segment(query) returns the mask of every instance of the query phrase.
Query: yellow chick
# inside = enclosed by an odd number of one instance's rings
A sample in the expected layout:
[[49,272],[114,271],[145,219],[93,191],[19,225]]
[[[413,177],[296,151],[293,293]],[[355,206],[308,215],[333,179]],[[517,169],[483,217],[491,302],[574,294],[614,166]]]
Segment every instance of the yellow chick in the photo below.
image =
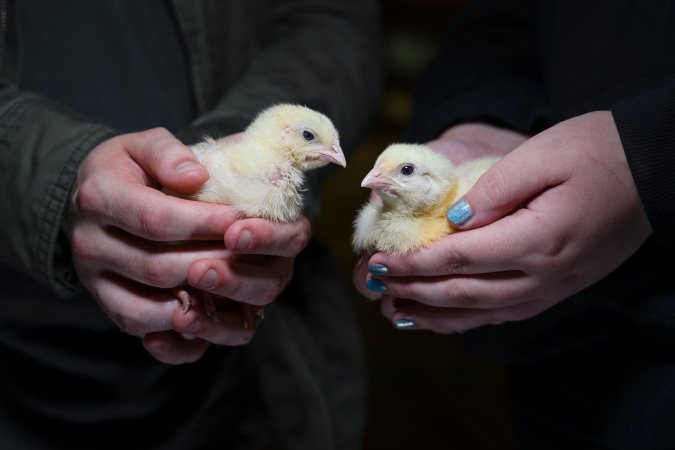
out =
[[304,181],[304,172],[333,163],[345,167],[346,161],[340,145],[338,132],[329,118],[322,114],[304,106],[289,104],[279,104],[262,111],[247,128],[239,141],[219,141],[208,138],[190,148],[210,173],[210,178],[199,191],[188,198],[208,202],[226,204],[241,212],[247,217],[258,217],[280,222],[296,221],[302,213],[302,188]]
[[[338,132],[329,118],[323,114],[304,106],[292,104],[278,104],[262,111],[246,129],[241,139],[236,141],[215,140],[208,138],[190,148],[209,172],[210,178],[195,194],[185,197],[194,200],[228,205],[242,213],[246,217],[256,217],[278,222],[298,221],[303,211],[302,194],[305,172],[332,163],[345,167],[347,163],[340,145]],[[192,293],[185,288],[176,292],[184,312],[188,312],[193,298],[199,298],[209,316],[217,321],[215,306],[210,295],[202,292]],[[245,328],[250,328],[262,315],[263,308],[242,304]]]
[[488,168],[497,161],[498,157],[484,157],[454,166],[442,155],[423,145],[411,144],[391,144],[379,155],[372,169],[363,180],[361,186],[372,189],[377,194],[376,198],[365,203],[359,211],[354,221],[353,246],[357,253],[379,251],[397,254],[402,254],[428,246],[440,238],[456,231],[450,224],[445,215],[448,207],[466,192]]

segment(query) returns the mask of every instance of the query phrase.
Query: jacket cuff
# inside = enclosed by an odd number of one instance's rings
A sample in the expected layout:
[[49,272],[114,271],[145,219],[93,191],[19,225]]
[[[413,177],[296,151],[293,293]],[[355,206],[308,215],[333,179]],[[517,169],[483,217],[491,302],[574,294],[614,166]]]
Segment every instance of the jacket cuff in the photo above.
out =
[[636,187],[656,238],[661,242],[670,243],[675,241],[672,231],[675,227],[675,162],[675,95],[675,80],[664,87],[618,103],[611,108],[612,112]]

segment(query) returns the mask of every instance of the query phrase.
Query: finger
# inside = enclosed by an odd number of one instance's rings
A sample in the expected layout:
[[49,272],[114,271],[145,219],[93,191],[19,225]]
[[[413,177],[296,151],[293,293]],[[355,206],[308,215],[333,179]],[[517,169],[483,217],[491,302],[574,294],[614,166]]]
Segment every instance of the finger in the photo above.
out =
[[262,263],[250,264],[243,262],[231,262],[215,259],[208,259],[198,260],[192,263],[188,270],[187,280],[190,285],[207,292],[242,302],[257,305],[264,305],[273,301],[279,294],[290,280],[293,270],[293,262],[292,258],[272,257],[267,257]]
[[[194,337],[217,345],[232,346],[236,346],[248,344],[251,340],[255,332],[255,327],[246,327],[244,318],[241,310],[240,305],[235,304],[225,310],[219,309],[216,310],[217,320],[207,316],[205,312],[202,308],[192,308],[186,313],[179,309],[175,310],[172,318],[172,322],[176,331],[184,334],[190,337]],[[230,299],[229,302],[234,303]]]
[[171,316],[180,303],[177,297],[174,293],[164,290],[159,290],[128,281],[113,274],[109,274],[99,278],[91,290],[104,311],[117,326],[125,333],[140,337],[153,332],[172,329]]
[[121,136],[125,148],[136,162],[155,180],[163,186],[180,193],[191,193],[196,191],[209,177],[208,171],[199,161],[192,151],[164,128],[156,128],[150,130]]
[[207,350],[209,343],[200,339],[188,340],[183,339],[175,333],[170,331],[151,333],[144,336],[142,340],[144,348],[155,358],[161,362],[175,365],[195,362],[201,358]]
[[492,223],[477,229],[464,231],[446,236],[427,248],[403,255],[377,253],[369,260],[369,270],[373,275],[393,277],[405,276],[476,275],[476,274],[515,271],[534,272],[541,270],[543,264],[564,250],[568,246],[574,227],[551,214],[538,210],[535,203],[547,203],[556,195],[555,190],[545,192],[533,202],[511,214]]
[[[394,309],[390,317],[392,323],[400,329],[425,329],[445,334],[459,333],[488,325],[497,325],[508,322],[525,320],[539,314],[557,302],[551,300],[537,300],[503,308],[485,309],[443,308],[426,306],[418,303],[410,303]],[[405,323],[405,327],[396,325]]]
[[358,261],[353,271],[353,284],[358,291],[369,300],[378,300],[382,295],[381,293],[369,289],[369,279],[371,279],[368,272],[368,256],[363,256]]
[[531,277],[521,272],[501,272],[474,276],[424,277],[374,277],[381,285],[381,291],[393,297],[409,299],[430,306],[445,307],[491,309],[514,305],[528,301],[532,298],[538,283]]
[[227,229],[224,238],[225,244],[228,249],[241,253],[254,254],[260,254],[289,257],[297,255],[308,243],[310,232],[310,223],[304,215],[298,221],[287,223],[277,223],[261,219],[244,219],[234,223]]
[[[189,265],[196,260],[205,258],[227,260],[233,259],[235,255],[225,249],[221,242],[196,241],[186,241],[170,243],[156,242],[136,238],[120,230],[113,228],[102,230],[93,226],[88,239],[79,239],[77,229],[73,235],[73,251],[77,256],[77,266],[82,273],[93,273],[100,270],[106,270],[149,286],[168,288],[184,284]],[[97,232],[101,237],[92,238]]]
[[519,205],[548,187],[560,184],[563,180],[549,170],[542,169],[550,166],[541,162],[539,157],[535,156],[529,147],[536,144],[536,137],[530,141],[517,148],[503,158],[482,175],[471,189],[448,209],[446,216],[452,225],[460,229],[471,229],[485,225],[507,215]]
[[194,239],[221,239],[229,226],[238,219],[238,212],[224,205],[219,205],[187,200],[165,194],[160,191],[136,182],[121,182],[117,179],[114,190],[110,188],[110,183],[100,178],[89,178],[78,187],[73,196],[73,211],[76,217],[92,218],[103,224],[118,227],[134,235],[148,239],[167,241]]
[[441,239],[429,247],[401,255],[378,253],[374,254],[369,261],[369,272],[377,276],[432,276],[458,274],[466,275],[504,271],[516,269],[514,265],[525,254],[526,246],[523,242],[523,233],[518,231],[522,221],[519,211],[516,215],[508,216],[494,223],[478,229],[451,234]]

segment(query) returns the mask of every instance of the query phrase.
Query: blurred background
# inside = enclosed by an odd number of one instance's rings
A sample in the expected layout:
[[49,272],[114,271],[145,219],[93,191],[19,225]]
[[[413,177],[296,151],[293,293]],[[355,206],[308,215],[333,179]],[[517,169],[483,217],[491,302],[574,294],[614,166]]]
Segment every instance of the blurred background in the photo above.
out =
[[[366,300],[352,288],[353,303],[365,342],[369,372],[369,406],[365,449],[398,449],[508,450],[514,448],[504,383],[505,372],[503,367],[473,357],[462,349],[452,336],[437,335],[427,331],[398,331],[380,314],[378,304]],[[347,285],[352,286],[351,274],[356,258],[351,249],[350,239],[353,218],[369,191],[358,186],[372,166],[378,154],[391,142],[401,141],[411,111],[414,83],[434,55],[448,25],[465,4],[465,0],[382,0],[386,74],[384,93],[378,113],[365,139],[348,161],[347,169],[334,172],[323,189],[321,205],[332,205],[323,209],[315,231],[318,238],[331,252],[340,265]]]

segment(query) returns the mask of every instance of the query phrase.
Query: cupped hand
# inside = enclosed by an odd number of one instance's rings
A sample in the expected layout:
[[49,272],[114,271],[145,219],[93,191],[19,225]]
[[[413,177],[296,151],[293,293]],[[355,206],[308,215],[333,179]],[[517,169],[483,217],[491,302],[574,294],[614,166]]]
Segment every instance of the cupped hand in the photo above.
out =
[[[185,283],[190,267],[195,261],[212,260],[228,260],[233,254],[223,246],[223,237],[228,229],[237,219],[237,213],[225,206],[195,202],[164,194],[160,189],[164,187],[179,193],[193,193],[208,177],[208,173],[188,148],[162,128],[121,135],[101,143],[89,154],[80,167],[73,191],[69,212],[68,230],[75,267],[81,281],[94,296],[103,310],[120,329],[127,333],[146,338],[145,346],[158,360],[174,363],[194,361],[205,351],[208,341],[201,339],[186,341],[177,334],[167,332],[174,329],[176,310],[181,310],[174,288]],[[251,331],[232,324],[240,317],[223,317],[221,322],[208,327],[203,333],[217,343],[237,345],[249,340]]]
[[652,232],[634,184],[611,112],[598,111],[567,120],[529,139],[493,166],[449,213],[463,231],[447,236],[429,248],[399,257],[380,253],[373,255],[367,263],[371,270],[371,285],[381,297],[383,314],[402,328],[428,329],[443,333],[459,332],[486,325],[526,319],[538,314],[606,276],[632,255]]

